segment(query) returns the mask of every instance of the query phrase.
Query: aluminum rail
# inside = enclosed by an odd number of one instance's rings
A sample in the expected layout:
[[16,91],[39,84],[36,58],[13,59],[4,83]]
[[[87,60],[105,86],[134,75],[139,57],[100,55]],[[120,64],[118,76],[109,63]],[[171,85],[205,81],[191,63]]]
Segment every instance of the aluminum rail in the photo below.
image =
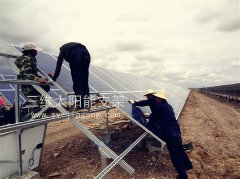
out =
[[14,55],[6,53],[0,52],[0,56],[11,58],[18,58],[19,56],[18,55]]
[[0,83],[7,84],[11,84],[26,85],[53,85],[53,84],[52,82],[40,83],[36,81],[32,80],[19,80],[15,79],[13,80],[0,80]]

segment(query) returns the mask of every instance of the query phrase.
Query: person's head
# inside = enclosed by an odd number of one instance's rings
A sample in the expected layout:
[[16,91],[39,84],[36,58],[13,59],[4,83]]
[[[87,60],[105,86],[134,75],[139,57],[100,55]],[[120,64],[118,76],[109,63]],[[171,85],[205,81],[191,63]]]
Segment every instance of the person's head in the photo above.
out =
[[149,100],[153,98],[153,94],[157,93],[153,90],[152,89],[148,89],[144,95],[144,97],[145,95],[148,100]]
[[159,103],[165,102],[167,99],[166,92],[162,90],[163,91],[161,91],[152,95],[155,97],[156,97],[156,102]]
[[31,42],[26,42],[28,43],[25,43],[22,49],[23,49],[22,53],[25,55],[31,56],[34,57],[37,55],[37,52],[43,50],[40,48],[35,44]]

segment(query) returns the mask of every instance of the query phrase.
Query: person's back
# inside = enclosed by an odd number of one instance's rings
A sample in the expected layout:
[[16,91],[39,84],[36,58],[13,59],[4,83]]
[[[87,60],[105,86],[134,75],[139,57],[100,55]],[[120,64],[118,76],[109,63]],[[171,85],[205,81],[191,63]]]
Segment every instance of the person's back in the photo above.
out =
[[[67,43],[61,46],[60,49],[60,55],[62,55],[62,56],[68,63],[71,59],[72,53],[74,53],[74,50],[78,48],[80,49],[81,48],[86,49],[86,47],[80,43],[76,42],[70,42],[68,43]],[[89,58],[90,60],[90,57]]]
[[38,72],[36,58],[32,57],[28,55],[24,55],[23,53],[23,55],[16,59],[15,63],[17,67],[18,67],[20,71],[18,77],[18,79],[22,79],[27,80],[25,79],[34,80],[39,79],[38,74]]
[[160,131],[165,135],[169,135],[177,133],[177,134],[181,133],[179,125],[175,117],[174,111],[171,105],[170,105],[166,100],[162,102],[157,104],[156,105],[154,112],[154,123],[158,125]]

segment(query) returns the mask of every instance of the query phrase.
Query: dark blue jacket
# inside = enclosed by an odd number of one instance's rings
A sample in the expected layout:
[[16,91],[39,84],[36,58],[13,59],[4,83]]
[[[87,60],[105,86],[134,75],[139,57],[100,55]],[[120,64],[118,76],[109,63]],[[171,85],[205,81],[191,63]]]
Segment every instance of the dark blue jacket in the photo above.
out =
[[[77,53],[81,53],[84,58],[87,58],[90,62],[90,58],[91,58],[89,53],[85,46],[79,43],[75,42],[69,42],[60,47],[60,53],[59,53],[56,67],[54,75],[54,77],[52,78],[55,82],[58,77],[60,73],[62,64],[64,60],[65,60],[71,64],[72,63],[74,63],[71,58],[73,54],[77,51]],[[77,66],[76,68],[79,68],[79,71],[81,66]],[[71,69],[71,66],[70,67]],[[72,69],[71,70],[72,72]]]
[[161,103],[156,104],[156,113],[153,115],[155,116],[154,120],[156,120],[155,123],[159,125],[159,132],[163,134],[164,135],[170,136],[174,134],[179,134],[181,133],[180,128],[178,122],[175,117],[174,111],[172,107],[167,101],[164,101]]
[[133,104],[133,105],[138,106],[149,106],[153,114],[154,110],[155,112],[156,104],[157,104],[155,100],[155,97],[152,97],[152,98],[145,100],[138,101]]
[[175,117],[175,115],[172,106],[166,101],[161,102],[163,103],[156,103],[155,99],[151,99],[149,100],[144,100],[137,102],[134,103],[134,105],[139,106],[149,106],[152,112],[151,116],[149,120],[148,128],[154,132],[159,132],[163,135],[170,136],[174,134],[179,134],[181,133],[179,125]]

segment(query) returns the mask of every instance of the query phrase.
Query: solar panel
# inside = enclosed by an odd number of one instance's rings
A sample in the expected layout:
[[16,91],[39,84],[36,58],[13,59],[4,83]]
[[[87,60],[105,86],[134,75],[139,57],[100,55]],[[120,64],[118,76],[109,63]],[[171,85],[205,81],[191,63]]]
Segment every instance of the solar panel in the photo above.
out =
[[[3,91],[7,89],[8,90],[14,90],[13,86],[8,84],[0,84],[0,91]],[[7,75],[1,74],[0,76],[0,80],[7,79],[14,79],[15,78],[14,75]]]
[[[113,99],[118,96],[125,100],[121,103],[125,105],[118,107],[134,118],[135,112],[137,117],[139,114],[133,110],[132,109],[132,105],[128,103],[128,99],[134,99],[136,100],[145,99],[143,96],[143,92],[150,88],[158,91],[163,90],[167,91],[168,97],[168,101],[173,107],[176,117],[180,114],[182,108],[189,93],[189,90],[183,88],[178,86],[162,82],[156,81],[140,76],[133,75],[115,71],[92,65],[90,65],[89,72],[89,84],[91,92],[114,92],[111,94],[105,94],[106,98]],[[38,66],[43,72],[47,74],[55,71],[56,63],[57,59],[55,58],[57,57],[50,54],[42,52],[39,52],[37,56]],[[72,87],[72,82],[70,70],[68,63],[64,61],[57,83],[67,92],[73,92]],[[146,112],[150,112],[149,107],[142,107],[138,108]],[[20,53],[22,49],[16,46],[14,46]]]

